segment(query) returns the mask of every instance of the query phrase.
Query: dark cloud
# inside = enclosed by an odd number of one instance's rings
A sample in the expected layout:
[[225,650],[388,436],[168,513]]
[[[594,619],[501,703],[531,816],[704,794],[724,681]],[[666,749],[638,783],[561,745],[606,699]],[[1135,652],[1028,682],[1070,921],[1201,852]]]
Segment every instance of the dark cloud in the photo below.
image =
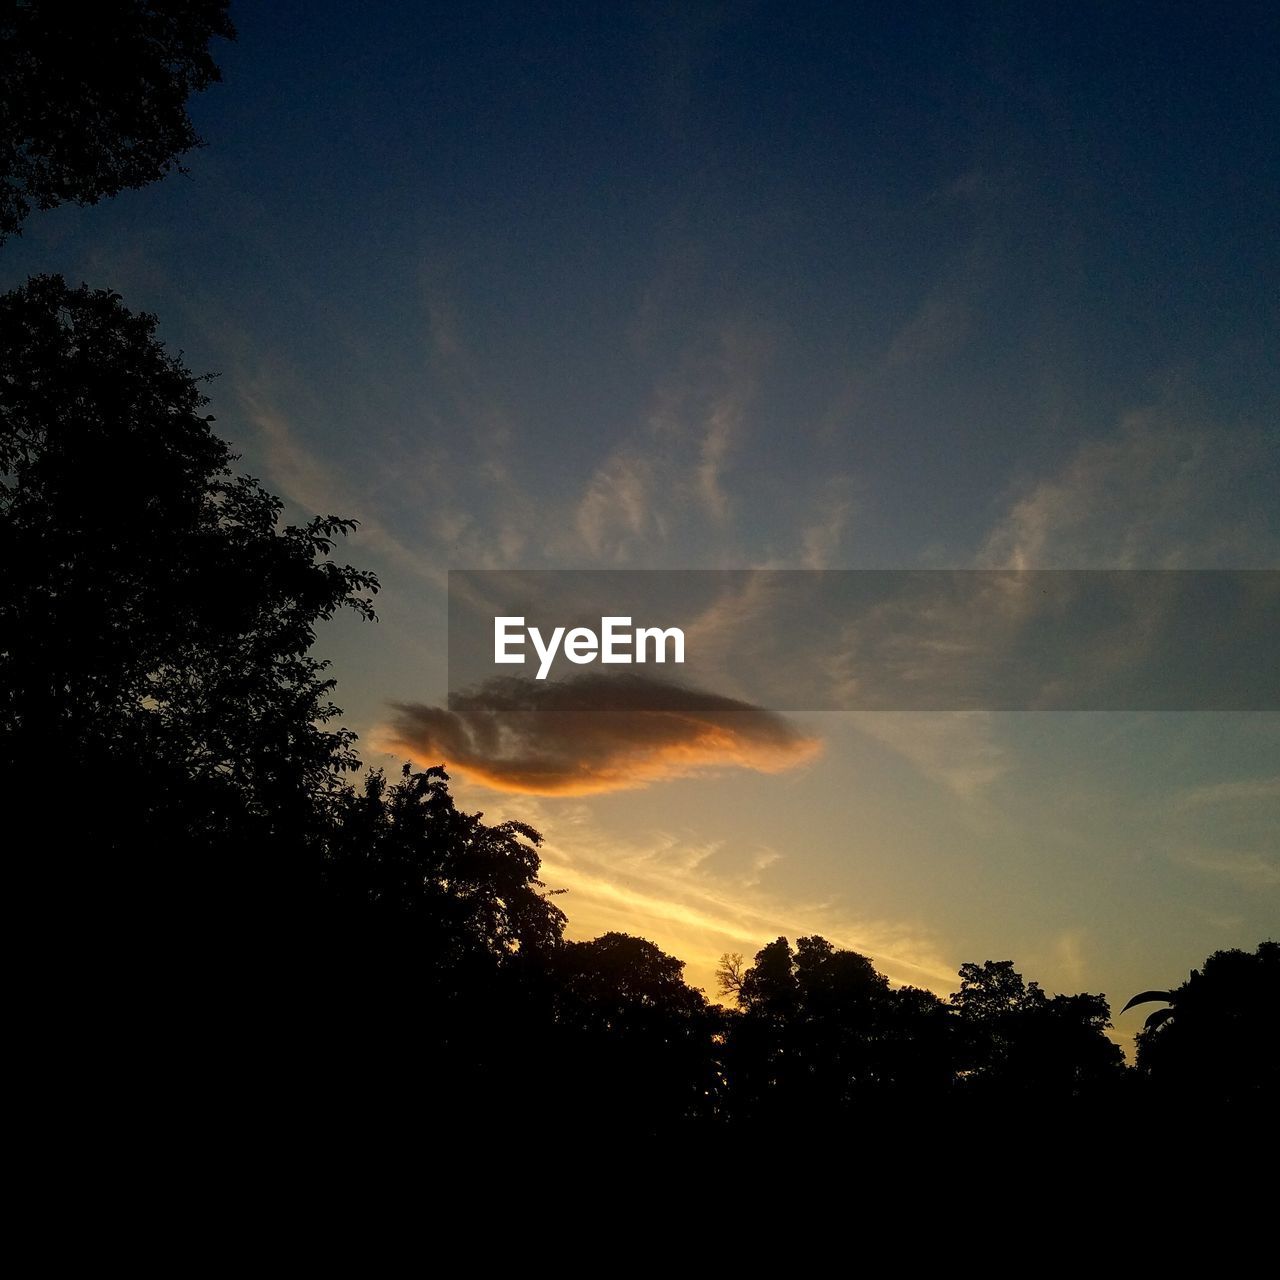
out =
[[387,749],[404,752],[422,763],[445,763],[452,769],[498,789],[533,794],[587,794],[643,787],[655,781],[684,777],[725,766],[773,773],[800,764],[819,752],[820,741],[804,735],[779,714],[710,692],[637,677],[585,673],[575,678],[546,684],[498,677],[468,692],[451,696],[448,709],[413,703],[394,704],[396,715],[382,737]]

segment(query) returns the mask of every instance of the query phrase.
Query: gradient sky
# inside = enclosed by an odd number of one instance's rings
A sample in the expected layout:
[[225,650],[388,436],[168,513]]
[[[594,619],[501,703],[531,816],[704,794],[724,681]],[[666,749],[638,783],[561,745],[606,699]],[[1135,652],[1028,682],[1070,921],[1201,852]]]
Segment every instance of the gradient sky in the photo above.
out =
[[[365,522],[346,557],[382,574],[378,626],[340,620],[322,632],[348,720],[377,764],[394,702],[441,703],[445,693],[444,572],[450,568],[1280,567],[1280,362],[1276,348],[1280,22],[1275,5],[333,4],[235,4],[239,42],[218,48],[225,81],[192,104],[206,147],[180,176],[93,208],[38,214],[0,258],[4,286],[44,269],[120,291],[198,371],[217,370],[212,410],[250,470],[302,515],[333,511]],[[822,747],[785,768],[670,766],[642,788],[560,799],[496,791],[454,774],[463,807],[528,820],[547,834],[544,869],[579,937],[615,927],[646,936],[688,961],[690,980],[711,990],[715,957],[814,931],[870,954],[892,978],[951,991],[961,961],[1010,958],[1050,990],[1106,991],[1116,1008],[1137,989],[1175,984],[1212,950],[1276,936],[1280,910],[1280,716],[1265,714],[974,713],[812,714],[799,727]]]

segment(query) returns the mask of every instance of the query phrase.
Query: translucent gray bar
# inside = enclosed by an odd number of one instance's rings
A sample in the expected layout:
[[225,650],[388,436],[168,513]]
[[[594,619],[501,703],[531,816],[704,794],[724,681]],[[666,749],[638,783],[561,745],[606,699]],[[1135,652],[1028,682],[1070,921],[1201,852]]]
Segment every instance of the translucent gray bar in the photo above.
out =
[[[618,702],[634,706],[636,681],[645,680],[645,707],[679,709],[694,688],[777,710],[1012,710],[1221,711],[1280,710],[1280,571],[903,570],[899,571],[714,570],[522,571],[456,570],[449,573],[449,689],[453,696],[502,680],[535,692],[551,681],[589,678],[604,707],[617,690]],[[561,644],[542,681],[529,627],[547,641],[557,628],[583,628],[601,637],[605,618],[630,618],[630,628],[679,628],[684,637],[684,662],[676,664],[669,636],[666,663],[656,663],[653,637],[645,647],[646,663],[569,662]],[[507,644],[508,655],[525,654],[524,664],[495,662],[495,618],[523,618],[524,640]],[[635,635],[614,645],[614,654],[635,653]],[[579,657],[592,648],[580,636]]]

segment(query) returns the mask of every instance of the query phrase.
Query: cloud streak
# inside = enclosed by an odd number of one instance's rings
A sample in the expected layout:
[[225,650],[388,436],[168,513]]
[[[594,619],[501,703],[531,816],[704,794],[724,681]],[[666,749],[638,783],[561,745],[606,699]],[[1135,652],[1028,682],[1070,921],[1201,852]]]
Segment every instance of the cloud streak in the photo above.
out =
[[335,476],[332,469],[320,461],[314,452],[301,441],[290,421],[250,387],[242,386],[240,396],[244,412],[259,434],[259,440],[272,481],[288,500],[312,515],[326,515],[334,511],[358,512],[362,544],[381,554],[401,572],[423,580],[436,587],[443,587],[448,583],[445,573],[407,545],[381,521],[369,515],[366,508],[372,505]]
[[541,684],[498,678],[466,693],[452,696],[447,709],[418,703],[394,703],[396,716],[381,736],[388,750],[405,752],[421,764],[443,761],[466,777],[499,790],[537,795],[583,795],[641,788],[653,783],[733,767],[773,774],[800,765],[818,755],[822,745],[773,712],[714,693],[654,680],[585,674],[570,680]]
[[1043,479],[1021,495],[992,530],[978,556],[979,568],[1274,568],[1280,555],[1272,503],[1258,497],[1257,478],[1274,468],[1274,448],[1260,434],[1241,429],[1228,434],[1178,422],[1156,409],[1127,415],[1116,435],[1084,443],[1056,475]]
[[[867,955],[896,983],[912,983],[944,994],[956,988],[956,964],[930,929],[916,920],[878,917],[852,910],[837,899],[816,899],[796,894],[783,870],[787,860],[775,850],[734,840],[713,840],[684,828],[661,828],[643,833],[613,831],[600,824],[593,806],[578,801],[520,799],[517,815],[544,833],[541,876],[548,885],[569,890],[561,904],[570,914],[569,936],[584,939],[612,929],[644,936],[687,962],[689,980],[714,995],[716,962],[725,951],[750,956],[775,937],[815,934]],[[499,817],[508,816],[498,801]]]

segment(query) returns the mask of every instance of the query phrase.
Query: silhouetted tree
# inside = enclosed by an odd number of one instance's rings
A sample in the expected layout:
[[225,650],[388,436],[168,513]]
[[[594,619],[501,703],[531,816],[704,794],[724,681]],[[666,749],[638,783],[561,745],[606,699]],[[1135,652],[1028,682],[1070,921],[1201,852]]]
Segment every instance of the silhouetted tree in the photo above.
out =
[[[0,298],[0,758],[5,771],[25,770],[46,803],[50,835],[80,846],[78,853],[115,877],[155,855],[190,866],[216,848],[223,862],[210,868],[206,894],[224,884],[232,861],[266,844],[298,851],[312,838],[326,791],[355,762],[350,731],[323,727],[336,716],[323,663],[309,655],[316,623],[345,607],[371,618],[375,577],[329,561],[335,539],[356,524],[333,516],[280,528],[281,503],[250,479],[230,475],[231,451],[212,431],[200,382],[155,337],[155,317],[129,312],[115,293],[70,287],[59,277],[39,277]],[[76,777],[76,804],[58,803],[55,767]],[[105,855],[128,850],[128,864]]]
[[739,953],[726,953],[721,955],[716,971],[718,990],[719,995],[733,998],[735,1002],[739,1000],[745,971],[744,957]]
[[178,158],[201,143],[186,110],[187,99],[221,78],[208,47],[213,37],[235,38],[225,0],[95,0],[88,4],[65,0],[29,0],[6,5],[0,28],[0,241],[17,232],[33,206],[45,210],[66,202],[88,205],[126,189],[142,186],[181,166]]
[[1237,949],[1216,951],[1175,990],[1144,992],[1130,1000],[1125,1008],[1154,999],[1168,1000],[1168,1009],[1155,1011],[1137,1037],[1137,1067],[1161,1093],[1179,1098],[1180,1103],[1226,1104],[1236,1107],[1280,1105],[1280,943],[1265,941],[1252,953]]
[[330,802],[331,819],[320,863],[319,909],[304,951],[305,982],[294,996],[308,1022],[306,1041],[324,1065],[320,1105],[341,1111],[344,1106],[396,1123],[406,1106],[436,1106],[440,1112],[434,1126],[442,1137],[466,1129],[469,1142],[490,1126],[509,1129],[524,1122],[531,1095],[555,1084],[550,1068],[555,1052],[550,964],[566,920],[538,878],[540,833],[516,821],[491,825],[455,806],[443,767],[416,772],[405,764],[400,780],[389,786],[380,770],[367,775],[360,789],[347,784]]
[[881,1081],[906,1097],[916,1101],[941,1098],[949,1092],[954,1083],[958,1065],[958,1045],[954,1012],[945,1000],[930,991],[912,986],[904,986],[888,992],[889,1008],[877,1046],[876,1073]]
[[739,999],[743,1010],[758,1018],[781,1021],[792,1017],[798,1006],[799,988],[796,975],[794,954],[786,937],[780,937],[757,952],[752,965],[742,976]]
[[1010,961],[988,961],[981,965],[966,963],[960,967],[961,988],[951,997],[959,1015],[966,1084],[984,1091],[1007,1094],[1030,1092],[1059,1102],[1102,1087],[1118,1078],[1123,1069],[1123,1053],[1103,1034],[1110,1025],[1108,1004],[1103,996],[1086,994],[1047,996],[1036,982],[1025,982]]
[[875,1098],[940,1096],[949,1089],[955,1069],[951,1010],[936,995],[913,988],[894,990],[866,956],[838,948],[819,936],[798,938],[794,951],[784,937],[762,949],[739,982],[739,1016],[729,1024],[724,1054],[731,1112],[737,1119],[773,1127],[833,1121],[856,1114],[866,1118]]
[[561,937],[565,919],[538,878],[540,833],[515,820],[488,826],[481,815],[459,811],[448,789],[448,775],[440,765],[416,773],[405,763],[400,781],[389,787],[381,770],[368,774],[360,791],[348,786],[332,803],[332,821],[321,862],[322,892],[326,908],[369,921],[374,935],[407,930],[419,952],[418,968],[429,954],[433,965],[449,965],[471,954],[495,960],[549,953]]
[[593,940],[567,943],[557,952],[556,967],[563,978],[567,1010],[571,1005],[576,1012],[565,1019],[580,1015],[584,1027],[595,1026],[624,1032],[652,1021],[671,1017],[679,1021],[706,1011],[707,1003],[703,994],[683,981],[684,962],[661,951],[653,942],[618,932],[609,932]]
[[551,958],[559,1049],[557,1075],[560,1107],[608,1124],[611,1131],[638,1129],[653,1133],[712,1117],[718,1102],[719,1084],[712,1042],[722,1023],[721,1013],[683,979],[684,963],[643,939],[612,931],[590,941],[565,943]]
[[980,965],[971,962],[962,964],[959,970],[960,990],[952,995],[952,1002],[962,1019],[969,1023],[993,1025],[1004,1018],[1037,1006],[1045,999],[1044,992],[1036,982],[1027,983],[1013,967],[1013,961],[987,961]]
[[351,731],[327,727],[337,715],[324,663],[309,654],[317,623],[345,607],[370,618],[375,578],[329,560],[335,541],[355,524],[333,516],[281,528],[281,502],[250,479],[231,475],[229,447],[213,434],[201,382],[158,342],[154,317],[131,313],[113,292],[69,287],[60,277],[39,277],[0,298],[0,769],[35,823],[9,867],[15,897],[44,947],[43,981],[61,994],[36,1016],[55,1016],[120,1070],[119,1088],[148,1078],[148,1106],[186,1088],[182,1071],[158,1064],[198,1060],[221,1081],[245,1079],[239,1064],[285,1034],[307,984],[281,976],[300,962],[310,971],[315,949],[305,946],[318,858],[343,773],[356,765]]

